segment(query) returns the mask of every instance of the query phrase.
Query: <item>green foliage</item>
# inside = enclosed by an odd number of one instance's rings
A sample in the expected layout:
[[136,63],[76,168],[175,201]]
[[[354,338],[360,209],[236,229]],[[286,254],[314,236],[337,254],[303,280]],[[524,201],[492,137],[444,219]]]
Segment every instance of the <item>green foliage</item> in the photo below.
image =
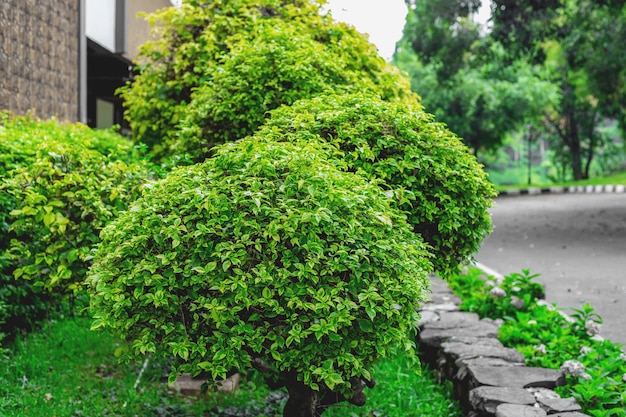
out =
[[217,155],[201,164],[175,170],[165,179],[156,183],[129,210],[105,228],[88,279],[95,316],[94,328],[107,327],[119,330],[129,341],[128,357],[153,352],[179,358],[173,372],[207,373],[211,379],[222,378],[233,369],[246,369],[261,360],[282,376],[291,375],[315,390],[347,391],[352,379],[370,380],[372,363],[399,350],[414,356],[415,309],[423,298],[428,273],[432,268],[425,245],[412,233],[402,214],[392,208],[379,186],[356,175],[337,170],[334,148],[315,141],[280,143],[259,135],[217,148]]
[[[53,120],[42,121],[30,116],[21,117],[4,114],[0,128],[0,145],[3,151],[0,172],[2,235],[0,250],[0,304],[5,305],[0,314],[0,322],[6,322],[0,329],[9,332],[21,327],[26,327],[43,315],[48,303],[62,295],[78,290],[89,263],[89,252],[97,242],[100,229],[139,194],[139,185],[146,180],[148,169],[144,163],[131,163],[133,159],[138,160],[129,141],[111,131],[94,131],[83,125],[64,125]],[[41,295],[42,287],[50,291]]]
[[462,66],[442,80],[438,74],[447,63],[432,58],[429,62],[406,47],[402,48],[395,58],[395,63],[410,75],[413,89],[421,94],[425,108],[463,139],[466,144],[474,149],[475,154],[481,151],[493,151],[501,147],[508,133],[525,128],[529,125],[540,124],[545,111],[558,101],[560,97],[556,85],[544,80],[545,75],[521,59],[509,64],[506,52],[500,44],[494,43],[489,45],[485,43],[477,45],[466,53],[472,57]]
[[494,195],[494,190],[476,160],[458,138],[428,114],[410,109],[400,104],[385,102],[367,95],[321,96],[310,100],[302,100],[289,107],[285,106],[274,111],[260,131],[269,134],[286,133],[284,139],[320,137],[333,144],[345,154],[344,160],[350,170],[383,180],[385,188],[400,209],[406,212],[413,229],[430,245],[435,267],[443,276],[455,271],[458,265],[476,252],[491,224],[487,210]]
[[[599,150],[606,146],[606,140],[600,132],[600,127],[605,120],[617,120],[621,128],[622,137],[626,127],[626,58],[623,53],[623,40],[626,35],[626,4],[622,1],[596,1],[588,0],[573,2],[559,0],[546,2],[527,0],[514,3],[498,0],[495,9],[493,38],[507,45],[511,56],[531,59],[543,65],[550,74],[549,80],[561,90],[561,98],[551,110],[546,112],[547,131],[554,142],[559,163],[566,162],[574,180],[585,179],[589,177],[592,162]],[[526,57],[530,50],[530,58]]]
[[502,280],[486,279],[481,270],[476,268],[469,268],[464,274],[456,276],[450,281],[450,286],[463,300],[461,307],[465,310],[475,312],[484,317],[497,318],[514,316],[518,311],[526,311],[536,305],[537,301],[544,298],[544,291],[542,285],[534,281],[538,274],[530,274],[529,270],[524,270],[520,273],[512,273],[506,276]]
[[[118,135],[113,131],[103,131],[93,132],[86,126],[77,124],[69,126],[63,126],[53,119],[45,121],[31,115],[21,116],[16,116],[4,111],[0,113],[0,179],[8,177],[11,170],[22,167],[27,167],[37,159],[37,148],[48,141],[62,142],[70,146],[80,146],[128,163],[136,157],[127,140]],[[4,238],[8,230],[10,212],[14,207],[13,198],[7,193],[1,193],[0,198],[0,245],[9,241]]]
[[[499,331],[499,338],[504,345],[515,348],[524,354],[527,365],[557,369],[565,369],[567,361],[574,361],[579,368],[578,372],[572,373],[565,370],[569,384],[556,388],[561,397],[574,397],[583,408],[583,412],[595,416],[624,417],[626,408],[626,356],[619,345],[603,339],[597,335],[602,319],[589,305],[585,305],[567,315],[553,306],[539,302],[543,295],[543,288],[531,279],[537,277],[524,270],[522,274],[510,274],[499,286],[506,292],[506,296],[494,297],[493,288],[476,269],[469,269],[468,274],[452,277],[451,288],[463,299],[462,308],[475,312],[482,316],[506,319]],[[515,306],[510,295],[512,291],[525,300],[524,304]]]
[[150,150],[159,158],[188,153],[194,161],[201,161],[210,155],[209,149],[216,144],[235,140],[250,135],[263,123],[267,111],[327,91],[369,91],[387,100],[398,100],[416,106],[419,98],[411,91],[408,83],[393,66],[386,63],[377,53],[375,47],[353,28],[345,24],[334,22],[329,15],[320,15],[319,4],[306,0],[287,2],[276,0],[246,0],[237,2],[217,1],[186,2],[181,9],[165,9],[150,17],[158,32],[159,39],[144,45],[141,58],[145,63],[136,79],[121,90],[135,139],[148,145]]
[[574,360],[582,364],[584,373],[568,376],[569,384],[556,390],[562,395],[574,397],[586,413],[596,416],[624,416],[626,400],[623,395],[626,383],[623,378],[626,373],[625,357],[619,345],[594,337],[595,333],[594,326],[601,323],[601,318],[586,304],[582,309],[575,309],[568,319],[559,311],[547,306],[534,306],[529,313],[518,313],[514,319],[505,322],[500,331],[500,340],[507,345],[516,348],[525,354],[527,365],[559,369],[565,361]]

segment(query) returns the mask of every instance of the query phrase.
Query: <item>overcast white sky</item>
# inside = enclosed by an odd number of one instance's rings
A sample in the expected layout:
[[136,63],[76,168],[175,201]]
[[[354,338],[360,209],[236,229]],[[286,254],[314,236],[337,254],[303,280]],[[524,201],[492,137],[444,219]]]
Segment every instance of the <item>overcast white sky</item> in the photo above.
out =
[[362,33],[368,34],[370,41],[378,47],[379,52],[384,59],[390,60],[394,52],[396,43],[401,37],[407,13],[407,8],[403,0],[328,0],[328,6],[334,18],[353,25]]
[[[328,0],[328,6],[334,18],[353,25],[362,33],[368,34],[370,41],[378,47],[379,52],[384,59],[390,60],[394,52],[396,42],[401,38],[407,13],[407,9],[404,0]],[[483,5],[479,13],[478,20],[483,22],[488,19],[490,12],[488,2],[483,0]]]

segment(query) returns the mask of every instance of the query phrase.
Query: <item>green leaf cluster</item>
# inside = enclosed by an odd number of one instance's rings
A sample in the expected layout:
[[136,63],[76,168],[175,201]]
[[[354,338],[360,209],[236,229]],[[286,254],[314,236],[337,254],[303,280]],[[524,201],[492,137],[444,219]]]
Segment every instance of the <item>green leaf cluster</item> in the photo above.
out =
[[[88,266],[90,250],[97,244],[100,229],[140,194],[140,184],[145,182],[149,174],[147,163],[140,161],[130,142],[113,131],[95,131],[82,124],[62,124],[54,120],[42,121],[33,116],[14,116],[3,112],[0,119],[0,191],[1,242],[0,247],[0,303],[5,305],[0,322],[6,322],[7,331],[25,325],[42,314],[45,304],[64,295],[79,290]],[[41,295],[43,287],[48,291]]]
[[262,362],[281,375],[297,375],[297,380],[314,389],[347,392],[353,379],[371,380],[371,369],[376,360],[402,350],[413,356],[416,309],[425,296],[428,272],[432,269],[428,249],[376,182],[344,170],[337,149],[325,142],[313,140],[281,140],[282,134],[261,134],[216,148],[216,156],[196,165],[177,169],[155,184],[123,214],[104,229],[87,282],[92,293],[92,309],[96,317],[93,327],[113,327],[128,337],[130,357],[150,352],[179,358],[172,375],[182,372],[206,373],[213,379],[224,378],[231,370],[248,368]]
[[278,0],[208,1],[187,1],[180,9],[172,8],[164,9],[149,17],[158,39],[147,43],[142,47],[140,73],[133,81],[121,89],[134,139],[147,145],[157,159],[188,153],[196,163],[210,155],[210,148],[216,144],[235,140],[252,134],[263,122],[269,110],[326,92],[367,91],[385,100],[401,101],[408,105],[419,106],[419,97],[410,90],[409,82],[391,65],[379,56],[374,46],[351,26],[333,21],[329,14],[321,14],[319,3],[307,0],[288,2]]
[[260,131],[269,134],[284,134],[283,139],[315,137],[328,141],[344,153],[344,160],[349,170],[385,181],[383,187],[392,198],[395,206],[407,213],[408,222],[429,246],[435,268],[442,277],[458,271],[459,266],[477,251],[481,242],[492,226],[487,209],[496,193],[474,157],[458,138],[442,124],[435,121],[432,115],[409,108],[399,103],[390,103],[362,94],[346,95],[325,95],[274,110]]
[[487,279],[480,269],[470,267],[464,274],[453,276],[450,282],[451,289],[461,297],[463,301],[461,305],[462,309],[476,313],[483,317],[488,317],[494,319],[514,316],[519,312],[524,312],[535,306],[545,295],[543,286],[534,280],[540,275],[531,274],[529,270],[524,270],[520,273],[512,273],[499,280],[492,278]]

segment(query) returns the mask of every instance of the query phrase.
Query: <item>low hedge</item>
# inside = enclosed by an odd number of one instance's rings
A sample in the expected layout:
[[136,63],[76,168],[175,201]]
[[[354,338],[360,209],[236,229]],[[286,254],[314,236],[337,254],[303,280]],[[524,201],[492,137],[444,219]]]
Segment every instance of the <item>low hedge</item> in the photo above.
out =
[[111,130],[93,130],[82,124],[61,123],[55,120],[41,120],[33,116],[16,116],[5,112],[0,114],[0,293],[0,333],[13,333],[16,329],[29,327],[44,315],[52,304],[57,304],[58,300],[81,289],[81,284],[90,261],[90,252],[97,242],[100,229],[140,194],[140,188],[150,175],[149,165],[144,162],[128,140]]

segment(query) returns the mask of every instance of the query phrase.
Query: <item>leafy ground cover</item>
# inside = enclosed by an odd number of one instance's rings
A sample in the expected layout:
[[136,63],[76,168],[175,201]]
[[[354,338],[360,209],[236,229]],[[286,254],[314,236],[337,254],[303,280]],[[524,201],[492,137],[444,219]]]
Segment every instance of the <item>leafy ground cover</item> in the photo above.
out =
[[[47,417],[110,416],[160,416],[177,417],[208,416],[224,417],[281,416],[286,396],[281,392],[272,392],[253,375],[245,375],[241,388],[231,395],[208,393],[200,399],[185,397],[167,389],[166,379],[170,364],[150,361],[139,379],[143,363],[120,364],[114,353],[123,343],[108,332],[94,332],[90,330],[91,319],[83,317],[61,319],[45,323],[41,329],[15,341],[0,356],[0,415],[8,417],[27,416]],[[451,399],[450,387],[445,383],[439,383],[434,374],[425,368],[420,375],[410,368],[407,358],[400,357],[380,363],[375,369],[374,376],[378,383],[374,389],[368,391],[368,402],[364,407],[338,406],[327,413],[330,417],[375,416],[410,416],[461,417],[459,405]]]
[[542,301],[544,288],[533,279],[538,277],[527,270],[509,275],[500,280],[485,275],[479,269],[469,268],[466,273],[453,277],[450,281],[450,286],[463,301],[460,308],[478,313],[482,317],[505,320],[499,331],[499,338],[505,346],[516,348],[524,354],[527,366],[536,366],[562,370],[567,376],[567,384],[556,391],[563,397],[574,397],[586,413],[595,417],[626,417],[626,356],[619,345],[603,339],[598,335],[602,319],[588,304],[578,309],[563,311]]

